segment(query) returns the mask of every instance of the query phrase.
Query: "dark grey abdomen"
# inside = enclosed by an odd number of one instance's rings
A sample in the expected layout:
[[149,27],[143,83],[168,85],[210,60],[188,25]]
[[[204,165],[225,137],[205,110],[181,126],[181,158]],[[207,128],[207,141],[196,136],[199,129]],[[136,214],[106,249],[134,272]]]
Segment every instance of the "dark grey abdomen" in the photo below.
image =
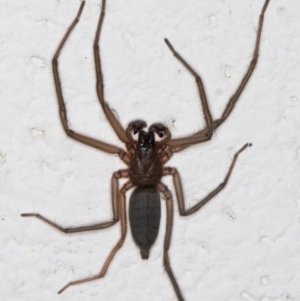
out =
[[141,255],[143,259],[148,259],[150,249],[152,245],[155,241],[158,233],[159,228],[161,211],[160,204],[160,198],[159,194],[154,187],[150,186],[143,187],[137,187],[133,192],[130,198],[129,211],[129,217],[132,235],[136,244],[140,247]]

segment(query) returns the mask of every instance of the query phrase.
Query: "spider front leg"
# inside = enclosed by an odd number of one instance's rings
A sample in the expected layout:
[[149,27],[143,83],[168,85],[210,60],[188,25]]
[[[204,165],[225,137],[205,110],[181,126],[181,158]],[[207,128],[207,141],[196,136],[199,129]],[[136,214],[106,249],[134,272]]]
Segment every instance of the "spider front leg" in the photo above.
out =
[[104,91],[103,76],[101,64],[100,52],[99,43],[100,35],[105,14],[106,0],[102,0],[101,12],[98,24],[93,48],[94,50],[94,55],[96,74],[97,81],[96,86],[97,95],[101,106],[107,118],[114,130],[120,140],[125,143],[128,143],[129,141],[125,131],[117,118],[110,108],[108,104],[104,101]]
[[88,282],[104,277],[109,267],[109,266],[118,250],[121,248],[124,242],[126,235],[127,230],[126,219],[126,200],[125,195],[126,191],[127,191],[133,187],[133,184],[129,181],[124,184],[119,193],[119,210],[121,229],[121,237],[118,242],[112,250],[104,264],[99,274],[94,276],[75,281],[73,281],[64,286],[58,293],[59,294],[60,294],[69,287],[71,286]]
[[[185,208],[185,204],[182,186],[180,176],[176,168],[167,168],[169,167],[164,168],[163,172],[163,176],[172,175],[173,179],[173,183],[175,188],[176,195],[178,203],[179,212],[181,216],[186,216],[194,213],[197,211],[215,196],[222,190],[224,189],[230,177],[238,157],[240,153],[244,151],[247,147],[251,146],[251,144],[247,143],[237,152],[235,154],[229,169],[225,178],[223,182],[219,185],[210,193],[203,199],[191,208],[187,210]],[[165,185],[165,189],[168,190],[166,186]]]
[[219,127],[227,118],[230,114],[244,89],[250,78],[256,66],[258,60],[259,54],[259,52],[260,40],[263,26],[264,16],[266,10],[270,0],[266,0],[263,7],[260,15],[255,46],[253,57],[249,67],[240,84],[237,90],[234,95],[230,98],[228,103],[220,119],[216,120],[215,128]]
[[223,112],[222,116],[218,119],[213,121],[210,113],[206,97],[205,90],[200,77],[193,69],[176,51],[169,41],[166,38],[165,41],[169,48],[177,59],[184,65],[195,78],[198,87],[203,109],[204,116],[206,121],[206,129],[202,130],[191,136],[183,138],[173,139],[166,144],[172,148],[174,152],[178,152],[194,144],[204,142],[210,139],[212,134],[214,130],[220,126],[229,116],[250,78],[256,66],[259,54],[260,39],[263,26],[264,16],[266,10],[270,0],[266,0],[263,7],[260,15],[259,24],[257,32],[254,54],[251,62],[246,73],[236,91],[229,101]]
[[88,231],[97,230],[101,230],[112,226],[116,224],[119,220],[119,194],[120,196],[119,187],[119,178],[128,178],[129,174],[128,170],[119,170],[113,174],[111,182],[112,199],[112,203],[113,217],[112,221],[97,224],[88,226],[84,226],[68,228],[64,228],[61,226],[53,222],[41,215],[37,213],[24,213],[20,215],[23,217],[35,217],[64,233],[74,233]]
[[[62,49],[69,36],[78,22],[85,4],[84,0],[80,6],[79,10],[76,17],[67,31],[58,47],[58,48],[53,58],[52,63],[55,85],[56,91],[59,107],[59,113],[62,125],[64,130],[69,137],[75,140],[105,152],[113,154],[117,154],[127,165],[129,162],[128,154],[123,150],[115,146],[83,135],[75,132],[70,129],[68,125],[67,111],[64,100],[61,86],[61,82],[59,74],[58,65],[58,59]],[[103,19],[104,11],[102,12],[100,20]],[[103,1],[104,6],[106,1]],[[102,22],[98,24],[102,25]]]
[[[206,124],[207,128],[205,137],[200,140],[201,141],[195,140],[198,142],[192,142],[190,138],[192,137],[183,138],[180,140],[185,139],[180,143],[187,144],[192,144],[206,141],[211,139],[212,133],[213,135],[212,117],[209,108],[205,91],[201,77],[197,74],[189,64],[177,53],[172,45],[168,40],[169,39],[165,39],[165,41],[167,45],[175,57],[189,70],[191,74],[195,77],[197,86],[198,86],[199,94],[202,105],[202,107]],[[167,143],[170,147],[175,146],[179,143],[179,139],[173,139]]]

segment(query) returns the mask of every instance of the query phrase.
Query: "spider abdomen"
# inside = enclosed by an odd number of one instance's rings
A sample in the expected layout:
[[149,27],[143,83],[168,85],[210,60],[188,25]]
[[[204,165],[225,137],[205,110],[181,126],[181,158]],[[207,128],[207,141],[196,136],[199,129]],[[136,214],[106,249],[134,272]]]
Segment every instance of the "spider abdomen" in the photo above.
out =
[[157,237],[158,232],[160,223],[161,208],[160,207],[160,197],[157,191],[154,186],[144,186],[140,187],[137,187],[133,192],[130,198],[129,211],[129,217],[132,235],[136,244],[139,246],[141,254],[142,259],[148,259],[149,255],[150,249]]

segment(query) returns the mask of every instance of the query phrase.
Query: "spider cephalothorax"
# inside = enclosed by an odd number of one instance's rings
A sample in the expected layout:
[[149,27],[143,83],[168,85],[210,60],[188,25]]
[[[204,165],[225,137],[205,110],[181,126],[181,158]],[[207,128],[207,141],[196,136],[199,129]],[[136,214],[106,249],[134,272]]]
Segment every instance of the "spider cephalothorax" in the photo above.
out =
[[143,131],[139,131],[138,140],[135,152],[130,161],[129,168],[129,176],[130,180],[134,185],[139,186],[154,186],[159,183],[162,177],[163,171],[163,166],[161,158],[157,152],[156,148],[155,137],[154,131],[150,130],[147,132]]

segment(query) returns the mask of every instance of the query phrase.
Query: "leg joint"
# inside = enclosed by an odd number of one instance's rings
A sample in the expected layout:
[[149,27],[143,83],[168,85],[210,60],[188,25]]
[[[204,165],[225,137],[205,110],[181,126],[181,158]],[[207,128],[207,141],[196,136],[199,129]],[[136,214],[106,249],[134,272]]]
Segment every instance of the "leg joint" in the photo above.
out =
[[113,178],[115,178],[119,179],[123,177],[122,172],[121,170],[117,171],[113,173]]
[[163,194],[165,196],[166,200],[168,200],[172,199],[172,195],[170,191],[167,187],[166,185],[162,184],[160,185],[160,189],[159,189]]
[[175,176],[173,175],[178,174],[178,172],[176,168],[169,167],[165,167],[164,170],[163,174],[166,175],[168,175]]

